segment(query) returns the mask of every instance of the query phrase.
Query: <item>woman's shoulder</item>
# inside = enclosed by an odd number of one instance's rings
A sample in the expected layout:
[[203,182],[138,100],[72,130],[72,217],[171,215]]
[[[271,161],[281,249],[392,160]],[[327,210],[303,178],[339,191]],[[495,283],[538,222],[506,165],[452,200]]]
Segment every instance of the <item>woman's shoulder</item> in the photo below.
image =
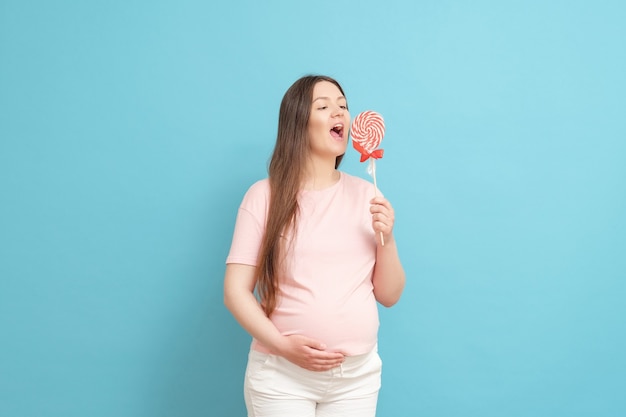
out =
[[248,189],[245,194],[242,202],[241,207],[249,210],[260,209],[265,209],[269,203],[270,187],[268,177],[257,181],[251,185]]
[[380,189],[375,190],[373,182],[367,180],[363,178],[347,174],[342,172],[343,181],[344,185],[344,191],[346,195],[352,196],[352,198],[358,198],[365,199],[369,202],[372,197],[377,194],[382,196],[383,194]]
[[259,180],[255,182],[248,188],[247,193],[248,194],[269,194],[270,187],[268,178],[264,178]]
[[341,171],[344,183],[352,188],[362,189],[366,188],[371,190],[374,185],[370,182],[360,177],[354,176]]

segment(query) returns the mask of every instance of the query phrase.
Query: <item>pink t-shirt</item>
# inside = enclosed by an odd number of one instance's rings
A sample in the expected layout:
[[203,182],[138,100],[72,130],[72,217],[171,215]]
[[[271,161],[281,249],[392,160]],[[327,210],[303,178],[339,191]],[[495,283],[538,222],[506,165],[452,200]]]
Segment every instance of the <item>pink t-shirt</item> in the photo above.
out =
[[[373,292],[372,276],[376,258],[376,246],[375,237],[371,224],[370,201],[374,194],[374,185],[364,180],[341,172],[340,180],[329,188],[313,191],[302,191],[299,197],[299,212],[295,241],[291,235],[286,236],[288,251],[284,270],[279,278],[280,292],[276,308],[271,317],[273,323],[283,335],[298,334],[317,339],[326,344],[329,350],[340,351],[348,355],[365,354],[376,346],[379,321],[376,301]],[[226,262],[252,265],[256,265],[265,226],[270,192],[269,181],[265,179],[252,185],[244,197],[238,213],[231,249]],[[252,343],[254,349],[268,353],[267,349],[256,340]]]

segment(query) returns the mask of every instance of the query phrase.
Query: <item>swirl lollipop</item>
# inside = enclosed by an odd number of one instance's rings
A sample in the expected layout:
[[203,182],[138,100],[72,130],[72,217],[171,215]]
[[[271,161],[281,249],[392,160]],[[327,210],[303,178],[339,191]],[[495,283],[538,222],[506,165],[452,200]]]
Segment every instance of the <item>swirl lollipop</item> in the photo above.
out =
[[[370,164],[368,168],[368,173],[373,176],[375,197],[378,195],[377,190],[375,160],[383,157],[384,149],[377,149],[384,136],[385,128],[383,117],[378,113],[370,110],[359,113],[354,119],[351,126],[351,135],[353,139],[353,147],[361,154],[360,163],[370,159]],[[382,232],[380,232],[381,243],[384,247],[384,240]]]
[[381,115],[373,111],[364,111],[356,116],[352,123],[351,130],[351,135],[353,139],[353,145],[356,150],[360,152],[361,156],[360,162],[363,162],[370,158],[375,159],[383,158],[383,149],[377,149],[384,136],[385,128],[384,121]]

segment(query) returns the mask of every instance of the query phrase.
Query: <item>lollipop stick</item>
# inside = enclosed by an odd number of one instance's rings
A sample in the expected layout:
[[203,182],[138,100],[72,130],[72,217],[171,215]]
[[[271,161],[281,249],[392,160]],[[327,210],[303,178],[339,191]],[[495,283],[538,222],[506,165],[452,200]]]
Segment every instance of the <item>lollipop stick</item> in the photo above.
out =
[[[376,173],[375,160],[373,157],[371,160],[370,158],[371,168],[371,173],[373,178],[375,189],[375,197],[378,196],[378,190],[376,178]],[[378,233],[380,233],[381,245],[384,246],[384,239],[382,231]]]

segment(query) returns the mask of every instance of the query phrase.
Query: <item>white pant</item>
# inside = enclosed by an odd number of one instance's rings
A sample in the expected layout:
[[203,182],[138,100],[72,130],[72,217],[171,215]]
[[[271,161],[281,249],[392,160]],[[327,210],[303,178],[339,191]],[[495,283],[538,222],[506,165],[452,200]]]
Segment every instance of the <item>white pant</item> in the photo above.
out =
[[279,356],[265,354],[254,350],[250,350],[244,385],[244,395],[249,417],[374,417],[380,387],[382,363],[376,349],[368,354],[346,357],[342,365],[325,372],[315,372],[304,369]]

